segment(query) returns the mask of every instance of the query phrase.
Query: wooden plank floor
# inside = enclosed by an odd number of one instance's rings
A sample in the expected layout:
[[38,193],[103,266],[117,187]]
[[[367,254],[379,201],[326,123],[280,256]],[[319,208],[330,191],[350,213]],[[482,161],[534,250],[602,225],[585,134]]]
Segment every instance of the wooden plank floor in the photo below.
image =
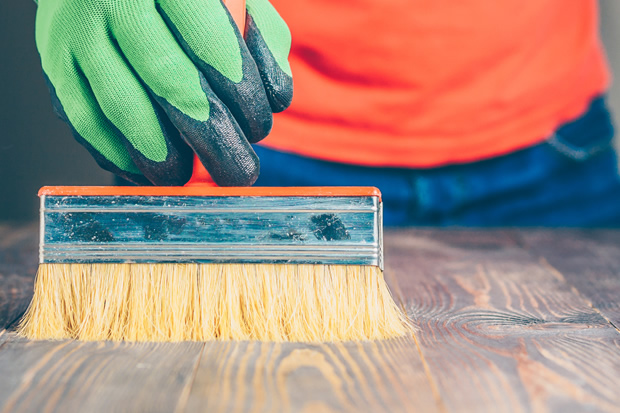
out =
[[[520,233],[487,233],[422,231],[404,231],[387,237],[388,269],[398,274],[399,269],[410,268],[409,274],[398,278],[401,293],[406,299],[408,311],[419,327],[417,339],[432,380],[439,389],[441,400],[448,411],[618,411],[620,402],[620,333],[556,271],[540,263],[536,253],[523,248],[519,240]],[[539,235],[554,239],[565,235],[544,233]]]
[[406,308],[418,329],[414,336],[382,342],[325,344],[321,345],[225,342],[162,344],[51,342],[32,342],[16,337],[10,326],[22,314],[32,293],[32,280],[36,265],[36,226],[0,226],[0,412],[139,411],[151,412],[216,411],[249,412],[278,411],[306,412],[336,411],[445,412],[558,411],[620,411],[620,311],[620,231],[468,231],[412,230],[390,231],[386,234],[386,275],[395,296]]

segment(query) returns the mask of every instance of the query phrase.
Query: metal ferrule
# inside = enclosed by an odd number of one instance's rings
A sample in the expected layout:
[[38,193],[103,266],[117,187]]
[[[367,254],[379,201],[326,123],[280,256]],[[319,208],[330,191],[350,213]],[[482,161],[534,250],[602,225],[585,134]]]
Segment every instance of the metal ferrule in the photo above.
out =
[[282,197],[263,197],[127,196],[73,196],[42,195],[41,203],[40,263],[271,263],[369,265],[383,267],[382,234],[382,203],[376,196],[311,197],[296,196]]

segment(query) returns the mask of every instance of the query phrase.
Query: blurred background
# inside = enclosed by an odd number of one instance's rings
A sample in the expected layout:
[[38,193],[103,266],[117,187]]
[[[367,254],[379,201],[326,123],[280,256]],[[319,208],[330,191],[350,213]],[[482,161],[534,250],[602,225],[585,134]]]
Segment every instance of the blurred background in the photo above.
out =
[[[33,220],[37,218],[38,208],[37,190],[44,185],[108,185],[112,183],[112,176],[99,168],[84,148],[75,142],[69,130],[53,113],[47,89],[44,83],[34,40],[34,19],[36,7],[32,0],[0,0],[0,206],[0,220]],[[614,74],[620,79],[620,0],[600,0],[601,10],[602,34]],[[620,119],[620,81],[617,81],[610,92],[610,104],[616,115],[616,119]]]

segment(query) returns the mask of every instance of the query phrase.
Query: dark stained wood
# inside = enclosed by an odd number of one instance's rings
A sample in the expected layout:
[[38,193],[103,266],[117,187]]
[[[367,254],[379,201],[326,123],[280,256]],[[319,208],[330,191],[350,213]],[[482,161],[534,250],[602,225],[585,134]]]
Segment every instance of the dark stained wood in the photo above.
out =
[[18,226],[0,225],[0,329],[8,327],[17,320],[26,309],[32,296],[34,279],[36,272],[38,260],[37,249],[37,225],[22,225]]
[[440,411],[410,338],[384,342],[311,345],[285,343],[227,342],[161,344],[50,342],[29,342],[10,334],[0,351],[0,412],[79,411],[134,411],[157,412],[182,411],[353,411],[371,412]]
[[30,342],[2,329],[14,322],[29,302],[36,265],[36,226],[0,226],[0,412],[79,411],[183,412],[206,411],[258,412],[275,411],[315,412],[330,411],[450,412],[553,411],[620,411],[620,332],[613,327],[620,293],[616,288],[620,270],[620,232],[548,231],[458,231],[423,230],[387,231],[386,237],[386,276],[394,294],[406,307],[419,329],[415,336],[383,342],[308,345],[291,343],[223,342],[162,344],[51,342]]
[[344,411],[369,412],[387,411],[392,412],[429,412],[440,411],[440,406],[427,379],[419,356],[415,350],[415,344],[410,337],[382,342],[310,345],[289,343],[208,343],[203,352],[187,405],[187,411],[209,411],[258,412],[281,411],[287,412]]
[[[0,378],[0,411],[72,411],[78,409],[84,411],[224,411],[351,411],[439,411],[440,404],[431,386],[412,338],[380,342],[313,345],[282,343],[230,343],[132,344],[57,342],[30,342],[15,337],[14,332],[0,335],[0,367],[3,373]],[[10,229],[2,247],[6,256],[9,249],[22,249],[20,260],[29,261],[25,255],[31,253],[36,227]],[[25,279],[31,286],[37,260],[33,266],[21,265],[19,261],[6,264],[15,265],[11,272],[20,280]],[[153,396],[154,387],[163,389]],[[29,299],[31,291],[26,290],[25,296]]]
[[387,271],[395,272],[409,312],[420,330],[417,335],[420,348],[447,411],[618,411],[620,402],[620,334],[557,274],[548,270],[519,245],[518,237],[503,231],[482,232],[466,231],[403,231],[390,233],[386,235]]
[[601,230],[593,231],[580,230],[548,231],[539,230],[520,233],[517,236],[534,257],[541,259],[542,264],[565,280],[579,292],[598,311],[618,329],[620,329],[620,231],[605,231]]
[[151,343],[83,343],[71,341],[51,342],[47,341],[31,342],[16,337],[11,332],[9,337],[0,350],[0,412],[41,412],[45,411],[70,412],[173,412],[190,384],[204,343],[155,344]]

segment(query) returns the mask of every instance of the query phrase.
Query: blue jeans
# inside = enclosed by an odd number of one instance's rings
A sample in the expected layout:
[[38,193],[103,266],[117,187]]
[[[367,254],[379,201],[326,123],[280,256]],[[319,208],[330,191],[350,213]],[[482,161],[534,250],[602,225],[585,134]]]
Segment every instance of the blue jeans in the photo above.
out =
[[388,226],[539,226],[562,227],[620,227],[620,179],[616,154],[612,145],[614,130],[604,98],[596,98],[582,117],[561,127],[543,143],[499,157],[472,163],[428,169],[376,168],[322,161],[254,146],[261,160],[261,173],[256,186],[376,186],[382,191],[384,206],[384,223]]

